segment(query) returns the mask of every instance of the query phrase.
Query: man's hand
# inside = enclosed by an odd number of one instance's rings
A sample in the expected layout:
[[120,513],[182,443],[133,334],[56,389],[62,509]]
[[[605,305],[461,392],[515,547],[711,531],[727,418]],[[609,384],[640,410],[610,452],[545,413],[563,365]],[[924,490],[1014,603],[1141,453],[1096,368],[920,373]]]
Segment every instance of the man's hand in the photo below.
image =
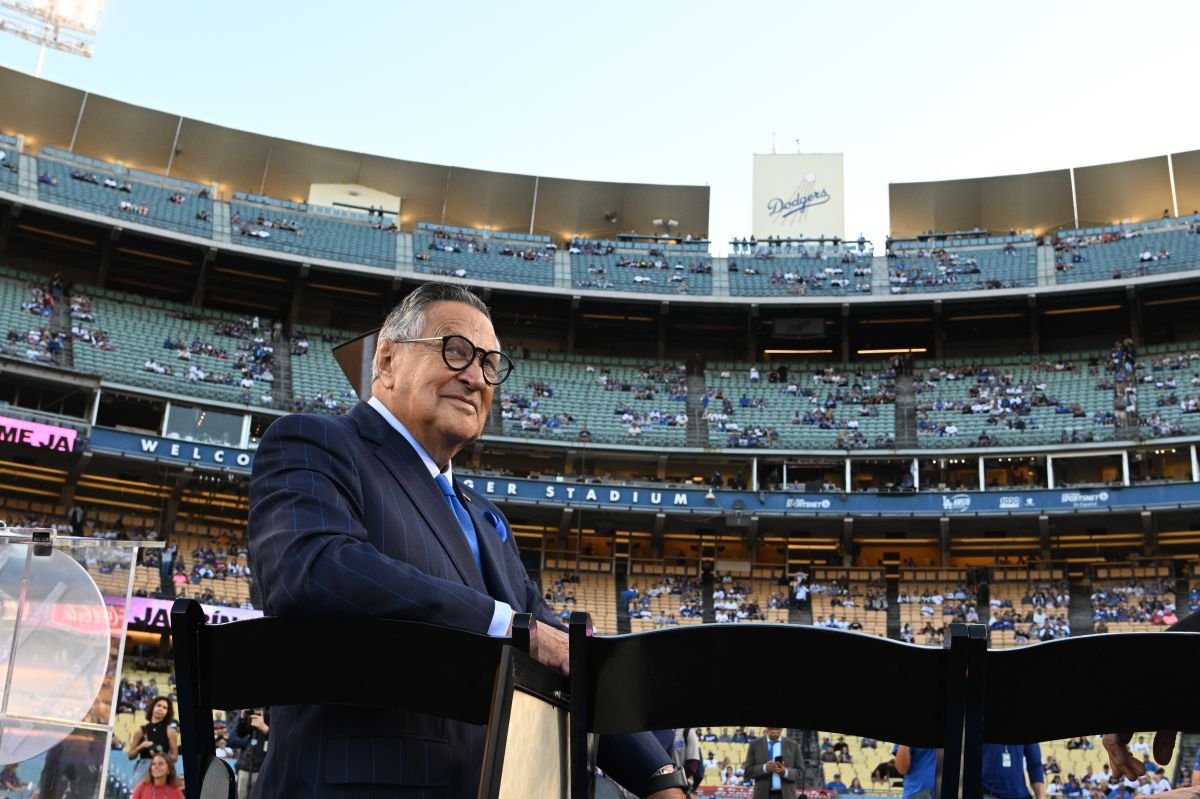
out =
[[532,639],[531,646],[533,650],[532,654],[538,662],[560,671],[565,675],[569,676],[569,637],[566,633],[552,626],[539,624]]
[[785,775],[786,769],[782,763],[772,760],[765,763],[765,768],[768,772],[781,775]]
[[[1102,740],[1109,758],[1111,773],[1116,776],[1136,780],[1146,773],[1145,765],[1129,751],[1128,744],[1133,736],[1132,732],[1104,734]],[[1177,732],[1173,731],[1160,731],[1155,734],[1153,749],[1154,762],[1161,764],[1168,763],[1171,759]]]

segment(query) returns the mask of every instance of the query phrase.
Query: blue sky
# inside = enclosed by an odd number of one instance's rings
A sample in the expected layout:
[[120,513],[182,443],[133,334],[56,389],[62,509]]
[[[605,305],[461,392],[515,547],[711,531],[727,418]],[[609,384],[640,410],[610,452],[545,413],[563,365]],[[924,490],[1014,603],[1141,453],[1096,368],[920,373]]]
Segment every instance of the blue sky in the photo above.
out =
[[[752,153],[777,151],[845,152],[847,233],[881,240],[888,230],[887,183],[1015,173],[1107,162],[1200,148],[1200,109],[1191,97],[1200,3],[954,2],[612,2],[597,4],[535,2],[345,3],[107,0],[93,60],[49,52],[42,77],[129,102],[245,130],[382,155],[478,168],[576,178],[712,186],[710,231],[716,242],[750,232]],[[14,37],[0,35],[0,65],[33,72],[37,48]]]

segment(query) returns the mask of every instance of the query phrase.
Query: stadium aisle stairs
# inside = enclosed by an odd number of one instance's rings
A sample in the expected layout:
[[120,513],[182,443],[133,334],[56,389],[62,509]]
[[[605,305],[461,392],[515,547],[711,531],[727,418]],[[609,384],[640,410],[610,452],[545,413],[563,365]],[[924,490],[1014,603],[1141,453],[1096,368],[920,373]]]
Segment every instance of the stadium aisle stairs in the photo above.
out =
[[1053,246],[1039,246],[1037,249],[1037,286],[1052,286],[1057,284],[1057,271],[1055,265],[1055,254]]
[[70,335],[71,327],[71,311],[69,302],[59,302],[56,307],[53,328],[57,331],[65,331],[68,335],[62,340],[63,348],[60,354],[60,365],[70,369],[74,369],[74,336]]
[[687,428],[687,446],[702,448],[708,446],[708,427],[703,400],[706,389],[705,378],[701,367],[697,367],[697,371],[693,371],[687,378],[688,395],[687,406],[688,421]]
[[701,581],[702,611],[702,623],[709,624],[715,623],[715,611],[713,594],[714,588],[714,582],[712,572],[706,572]]
[[232,243],[230,219],[231,215],[229,202],[224,201],[214,201],[213,206],[212,218],[213,222],[213,240],[223,243]]
[[38,175],[37,160],[35,156],[21,154],[19,158],[18,192],[22,198],[34,200],[38,199],[37,179]]
[[275,360],[273,388],[278,395],[289,400],[294,397],[292,375],[292,359],[290,355],[292,348],[291,337],[281,336],[280,341],[273,344],[279,355]]
[[789,604],[788,623],[812,626],[813,620],[813,615],[811,598],[810,594],[810,600],[805,602],[803,606],[797,606],[794,600]]
[[900,640],[901,623],[900,619],[899,586],[899,579],[890,575],[886,580],[887,590],[887,607],[886,634],[889,639]]
[[806,790],[819,790],[824,788],[824,784],[821,780],[823,774],[819,760],[819,740],[817,732],[813,730],[799,730],[789,729],[787,735],[800,743],[804,767],[799,788]]
[[1200,751],[1200,733],[1183,733],[1180,737],[1178,747],[1179,756],[1175,759],[1176,767],[1169,774],[1174,782],[1178,775],[1178,770],[1180,766],[1185,766],[1195,763],[1198,751]]
[[895,432],[897,448],[915,448],[919,446],[916,431],[916,418],[915,397],[911,375],[898,375],[895,381]]
[[618,568],[615,575],[616,617],[616,634],[628,634],[632,632],[632,626],[627,605],[621,598],[629,586],[628,575],[624,568]]
[[1092,588],[1090,580],[1080,579],[1073,579],[1070,583],[1070,601],[1068,609],[1068,621],[1073,635],[1086,635],[1093,633],[1093,621],[1090,597]]

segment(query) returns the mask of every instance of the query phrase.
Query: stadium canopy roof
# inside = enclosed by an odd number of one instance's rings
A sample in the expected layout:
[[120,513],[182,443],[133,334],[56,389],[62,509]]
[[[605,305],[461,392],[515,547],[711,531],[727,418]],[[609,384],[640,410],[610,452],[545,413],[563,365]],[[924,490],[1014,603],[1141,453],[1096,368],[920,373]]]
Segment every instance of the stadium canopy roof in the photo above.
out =
[[891,236],[898,237],[912,236],[929,231],[958,231],[982,228],[997,232],[1013,229],[1038,235],[1064,228],[1100,226],[1159,219],[1165,209],[1173,215],[1188,214],[1200,208],[1200,150],[1122,162],[1024,174],[928,182],[894,183],[889,185]]
[[190,181],[215,185],[226,200],[238,191],[304,202],[313,183],[357,184],[403,198],[402,221],[407,228],[420,221],[515,232],[533,232],[563,238],[576,234],[597,238],[614,238],[619,232],[658,233],[651,220],[669,218],[680,222],[673,235],[708,237],[710,188],[703,186],[660,185],[579,180],[496,172],[396,159],[254,134],[141,107],[0,67],[0,131],[22,137],[33,153],[48,147]]

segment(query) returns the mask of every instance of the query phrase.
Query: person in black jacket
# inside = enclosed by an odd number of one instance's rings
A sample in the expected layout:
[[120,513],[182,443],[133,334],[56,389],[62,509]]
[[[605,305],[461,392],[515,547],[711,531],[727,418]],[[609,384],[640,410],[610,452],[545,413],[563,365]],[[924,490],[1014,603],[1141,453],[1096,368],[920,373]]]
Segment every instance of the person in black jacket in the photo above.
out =
[[228,745],[241,751],[236,765],[238,793],[238,799],[248,799],[252,794],[253,785],[265,759],[270,726],[270,708],[258,708],[240,712],[236,721],[229,724],[230,732]]

